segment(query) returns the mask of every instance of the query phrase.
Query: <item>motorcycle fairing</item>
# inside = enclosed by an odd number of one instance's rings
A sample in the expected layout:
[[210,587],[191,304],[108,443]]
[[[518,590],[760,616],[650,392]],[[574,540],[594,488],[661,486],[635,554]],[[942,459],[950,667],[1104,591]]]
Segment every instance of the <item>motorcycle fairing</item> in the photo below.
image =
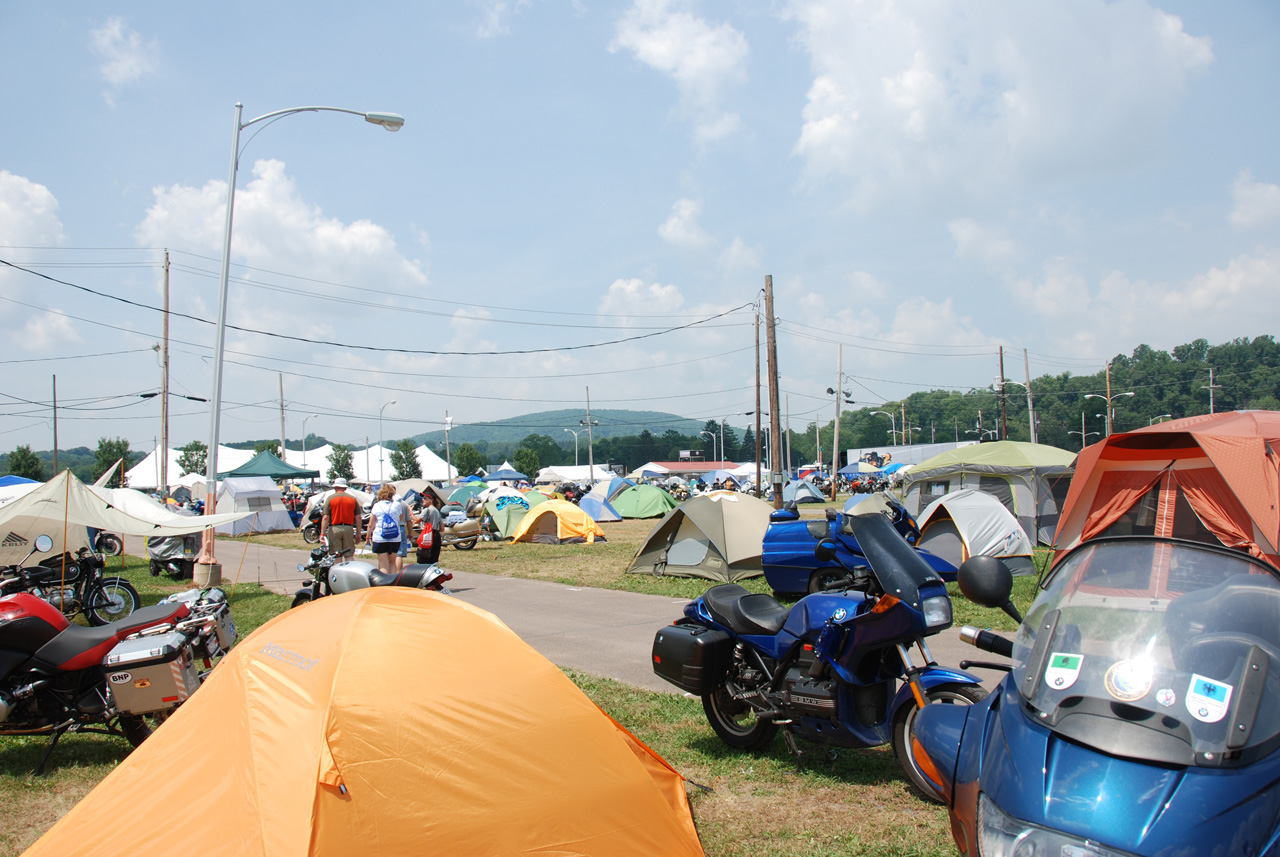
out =
[[[1274,755],[1246,767],[1225,769],[1157,765],[1110,756],[1058,736],[1034,723],[1022,708],[1007,678],[992,699],[1003,695],[1002,703],[970,708],[956,779],[957,809],[961,790],[976,791],[978,769],[984,769],[983,790],[1008,814],[1023,821],[1143,855],[1166,857],[1187,853],[1188,843],[1195,843],[1207,853],[1229,855],[1261,855],[1269,852],[1280,816],[1280,756]],[[990,727],[981,740],[980,758],[969,752],[968,737],[982,726]],[[966,825],[976,840],[976,819],[966,818]],[[966,801],[966,809],[976,807],[976,800]]]

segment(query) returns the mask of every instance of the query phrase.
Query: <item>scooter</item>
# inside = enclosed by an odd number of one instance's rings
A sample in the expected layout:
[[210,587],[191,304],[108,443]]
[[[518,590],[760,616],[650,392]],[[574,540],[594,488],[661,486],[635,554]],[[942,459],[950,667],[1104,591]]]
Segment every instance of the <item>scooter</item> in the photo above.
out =
[[[912,783],[930,798],[938,795],[907,738],[918,712],[933,702],[966,707],[986,696],[976,676],[936,665],[924,640],[952,625],[951,603],[943,581],[879,512],[845,515],[845,524],[865,552],[867,566],[848,569],[851,582],[839,584],[841,589],[809,595],[788,609],[766,594],[750,594],[738,584],[716,585],[685,607],[684,618],[656,633],[651,662],[657,676],[700,698],[711,727],[726,744],[739,749],[759,749],[772,741],[779,728],[799,765],[805,761],[795,738],[830,747],[869,747],[890,743]],[[815,550],[828,563],[837,556],[834,543],[824,539]],[[916,646],[925,664],[917,666],[908,648]]]
[[405,586],[452,594],[445,584],[453,577],[435,565],[412,564],[395,573],[384,573],[375,566],[362,560],[335,561],[339,558],[323,546],[311,550],[309,563],[297,565],[298,572],[312,575],[312,582],[296,591],[291,607],[297,607],[322,597],[375,586]]
[[[1186,857],[1275,855],[1280,838],[1280,575],[1275,567],[1236,550],[1168,538],[1130,537],[1090,539],[1063,556],[1050,571],[1014,639],[967,626],[960,636],[983,650],[1012,658],[1011,671],[983,703],[967,709],[928,709],[918,717],[912,740],[931,763],[924,767],[950,809],[953,836],[961,853],[975,855],[1081,855],[1085,857]],[[999,559],[968,559],[959,570],[960,589],[976,603],[1018,615],[1008,602],[1012,579]]]

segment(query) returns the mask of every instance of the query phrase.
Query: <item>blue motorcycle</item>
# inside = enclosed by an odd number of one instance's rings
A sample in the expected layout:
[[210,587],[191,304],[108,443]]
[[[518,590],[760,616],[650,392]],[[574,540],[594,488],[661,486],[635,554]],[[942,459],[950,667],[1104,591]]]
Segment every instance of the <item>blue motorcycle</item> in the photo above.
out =
[[[1094,539],[1078,546],[1053,566],[1013,640],[966,626],[961,636],[984,650],[1012,657],[1011,672],[983,703],[964,710],[928,709],[918,717],[912,737],[935,786],[950,808],[953,835],[961,853],[969,855],[1050,855],[1172,857],[1280,854],[1280,575],[1274,567],[1241,552],[1191,541],[1131,537]],[[990,607],[1007,605],[1012,579],[1001,563],[985,558],[960,566],[960,587],[973,601]]]
[[[860,544],[843,522],[849,514],[827,508],[825,520],[802,519],[793,503],[785,508],[772,512],[762,545],[762,564],[765,578],[775,593],[785,595],[812,594],[849,583],[849,569],[866,567],[867,562]],[[894,528],[908,543],[915,545],[921,534],[914,518],[896,498],[882,492],[868,497],[856,507],[861,513],[877,509],[889,518]],[[946,583],[956,580],[956,568],[946,560],[920,548],[918,553]],[[815,546],[821,540],[829,540],[836,545],[836,556],[824,559],[815,555]]]
[[[841,590],[808,595],[789,609],[766,594],[751,594],[737,584],[716,585],[685,607],[684,617],[656,633],[651,662],[657,676],[700,698],[712,729],[727,745],[751,751],[769,744],[779,729],[798,763],[804,762],[796,737],[829,748],[879,746],[890,742],[910,781],[929,797],[938,795],[931,779],[920,768],[908,738],[916,713],[931,702],[970,705],[986,696],[974,675],[937,666],[924,641],[952,625],[951,604],[944,582],[899,534],[888,517],[876,512],[842,516],[842,525],[861,547],[867,565],[846,570],[850,582]],[[815,548],[825,563],[835,559],[836,547],[825,539]],[[916,646],[925,664],[917,667],[909,649]]]

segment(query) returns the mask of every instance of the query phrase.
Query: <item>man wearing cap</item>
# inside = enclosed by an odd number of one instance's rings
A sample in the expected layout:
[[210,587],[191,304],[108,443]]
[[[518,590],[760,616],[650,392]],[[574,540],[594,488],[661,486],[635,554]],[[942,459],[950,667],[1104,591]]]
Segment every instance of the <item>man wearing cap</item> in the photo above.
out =
[[362,540],[362,518],[359,501],[347,493],[347,480],[338,477],[333,484],[334,492],[324,501],[320,532],[320,537],[323,542],[328,534],[328,545],[330,552],[338,557],[339,561],[351,558],[354,554],[355,545]]

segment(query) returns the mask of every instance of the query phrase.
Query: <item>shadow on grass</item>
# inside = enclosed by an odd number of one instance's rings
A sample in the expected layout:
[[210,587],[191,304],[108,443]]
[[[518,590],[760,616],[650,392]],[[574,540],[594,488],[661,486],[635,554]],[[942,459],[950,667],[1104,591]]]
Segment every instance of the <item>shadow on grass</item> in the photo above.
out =
[[[900,784],[905,787],[910,784],[888,746],[857,748],[834,748],[798,740],[797,745],[804,755],[803,766],[798,766],[795,758],[780,735],[766,747],[756,751],[737,750],[724,744],[713,732],[684,743],[686,749],[701,756],[717,776],[741,768],[744,763],[765,769],[774,774],[798,776],[810,780],[871,787]],[[834,759],[828,760],[825,753],[829,749],[834,751]]]
[[132,749],[125,739],[111,735],[89,734],[64,735],[46,762],[43,778],[35,778],[34,773],[50,744],[48,736],[7,736],[0,739],[0,770],[12,777],[30,777],[37,780],[53,780],[63,773],[98,767],[112,768],[125,758]]

